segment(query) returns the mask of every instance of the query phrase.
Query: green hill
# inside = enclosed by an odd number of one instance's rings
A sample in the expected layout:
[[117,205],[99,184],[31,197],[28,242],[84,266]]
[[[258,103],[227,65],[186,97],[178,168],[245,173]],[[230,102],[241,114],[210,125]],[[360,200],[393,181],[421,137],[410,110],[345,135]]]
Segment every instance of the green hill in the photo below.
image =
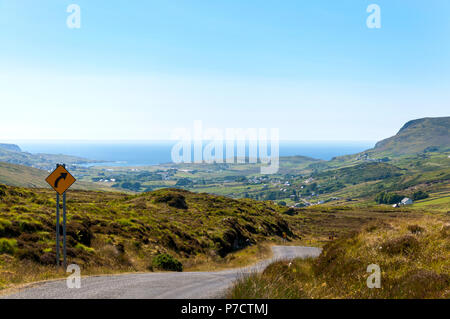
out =
[[363,162],[386,162],[391,160],[398,161],[407,158],[411,161],[417,161],[417,156],[430,155],[437,155],[442,156],[450,152],[450,136],[449,132],[450,124],[450,117],[441,117],[437,118],[425,118],[413,120],[406,123],[399,131],[396,135],[377,142],[374,148],[359,153],[334,157],[331,161],[310,165],[312,168],[320,170],[354,165]]
[[46,184],[45,179],[48,175],[46,171],[34,168],[21,165],[17,165],[3,162],[0,162],[0,183],[8,185],[23,187],[47,187],[47,182]]
[[[49,185],[45,182],[45,178],[49,175],[48,171],[22,165],[10,164],[11,163],[0,162],[0,184],[3,184],[12,186],[34,188],[49,188]],[[94,183],[77,181],[73,186],[73,189],[86,190],[112,190],[106,186],[102,187]]]
[[409,121],[402,127],[396,135],[378,142],[374,148],[355,154],[334,157],[331,161],[310,164],[309,167],[313,172],[311,176],[315,179],[315,183],[321,187],[314,191],[321,195],[321,201],[331,197],[340,198],[364,198],[372,200],[375,195],[383,191],[396,192],[400,195],[410,196],[419,190],[430,194],[439,193],[448,194],[448,187],[450,156],[450,137],[449,133],[450,123],[450,117],[442,117],[438,118],[426,118]]
[[342,183],[349,184],[355,184],[401,176],[404,172],[402,170],[395,166],[385,163],[368,162],[348,167],[337,169],[329,170],[316,174],[312,174],[312,177],[317,178],[333,178],[337,180]]
[[450,117],[441,117],[437,118],[424,118],[410,121],[405,124],[396,135],[378,142],[373,149],[372,149],[367,152],[389,155],[397,155],[412,154],[430,151],[439,151],[448,150],[450,147],[450,136],[449,132],[450,124]]

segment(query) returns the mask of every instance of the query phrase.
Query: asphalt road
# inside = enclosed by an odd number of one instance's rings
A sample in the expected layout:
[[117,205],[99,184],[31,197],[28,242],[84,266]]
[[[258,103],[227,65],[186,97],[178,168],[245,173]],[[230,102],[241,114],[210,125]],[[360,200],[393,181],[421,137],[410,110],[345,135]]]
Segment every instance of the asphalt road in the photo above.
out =
[[26,299],[32,298],[43,299],[69,299],[73,298],[80,299],[112,299],[129,298],[133,299],[168,298],[180,299],[191,298],[218,298],[223,297],[226,290],[238,277],[244,274],[263,270],[267,265],[275,260],[311,257],[317,257],[320,253],[320,248],[295,246],[273,246],[273,259],[263,261],[249,267],[213,272],[184,272],[176,273],[172,272],[116,275],[106,276],[94,276],[81,278],[81,289],[68,289],[65,280],[53,281],[35,285],[22,289],[11,294],[2,296],[1,298]]

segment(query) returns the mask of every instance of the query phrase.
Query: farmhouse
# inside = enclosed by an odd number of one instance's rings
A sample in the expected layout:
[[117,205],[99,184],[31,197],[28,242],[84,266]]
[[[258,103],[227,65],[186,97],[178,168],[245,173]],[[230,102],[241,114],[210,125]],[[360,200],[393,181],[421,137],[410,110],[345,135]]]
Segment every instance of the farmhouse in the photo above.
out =
[[413,204],[413,200],[412,200],[409,198],[405,197],[400,203],[402,205],[409,205]]

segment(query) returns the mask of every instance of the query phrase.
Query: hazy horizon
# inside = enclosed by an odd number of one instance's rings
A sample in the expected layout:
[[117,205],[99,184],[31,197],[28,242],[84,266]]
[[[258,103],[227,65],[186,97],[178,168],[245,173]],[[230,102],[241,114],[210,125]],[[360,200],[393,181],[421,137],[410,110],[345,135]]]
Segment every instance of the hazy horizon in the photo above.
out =
[[[173,140],[171,141],[145,141],[123,142],[95,142],[91,141],[79,142],[43,142],[39,143],[35,142],[22,142],[17,144],[23,151],[35,154],[42,153],[71,155],[98,161],[99,163],[110,162],[116,162],[120,166],[142,166],[168,163],[173,161],[171,153],[173,146],[178,142]],[[281,157],[288,156],[305,156],[325,160],[329,160],[336,156],[346,155],[358,153],[374,146],[375,142],[347,141],[333,142],[319,141],[279,141],[279,154]],[[249,154],[249,141],[246,141],[245,153],[247,157]],[[223,160],[227,156],[224,147]],[[205,140],[202,145],[204,146],[209,142]],[[118,166],[110,163],[107,166]],[[235,151],[238,150],[235,142]]]

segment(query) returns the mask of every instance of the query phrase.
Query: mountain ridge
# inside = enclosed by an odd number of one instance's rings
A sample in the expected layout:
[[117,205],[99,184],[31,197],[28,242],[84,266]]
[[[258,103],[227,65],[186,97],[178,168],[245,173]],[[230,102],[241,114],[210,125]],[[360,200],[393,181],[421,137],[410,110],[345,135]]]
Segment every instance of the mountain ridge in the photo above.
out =
[[0,149],[8,150],[9,151],[22,152],[21,148],[18,145],[14,144],[4,143],[0,143]]
[[47,170],[53,169],[56,163],[64,163],[69,165],[78,164],[84,164],[96,162],[96,161],[75,156],[59,154],[50,154],[40,153],[34,154],[27,152],[22,151],[18,145],[12,144],[0,144],[0,162],[21,165]]
[[374,148],[367,151],[370,152],[380,153],[382,152],[394,155],[413,154],[422,152],[433,149],[434,150],[444,150],[450,148],[450,136],[449,132],[450,124],[450,117],[427,117],[409,121],[403,125],[396,135],[377,142]]

